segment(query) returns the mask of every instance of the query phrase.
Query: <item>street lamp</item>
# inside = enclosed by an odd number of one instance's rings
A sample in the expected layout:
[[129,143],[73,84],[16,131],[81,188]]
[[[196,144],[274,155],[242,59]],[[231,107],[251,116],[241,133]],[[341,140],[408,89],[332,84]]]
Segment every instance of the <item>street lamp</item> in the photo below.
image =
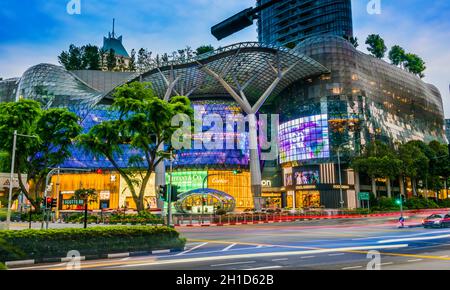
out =
[[17,141],[17,137],[35,138],[37,139],[38,137],[34,135],[33,136],[29,135],[18,134],[16,129],[13,135],[13,145],[12,156],[11,167],[10,180],[9,189],[8,206],[7,213],[6,228],[8,231],[10,227],[11,217],[12,196],[13,187],[13,183],[15,167],[15,160]]

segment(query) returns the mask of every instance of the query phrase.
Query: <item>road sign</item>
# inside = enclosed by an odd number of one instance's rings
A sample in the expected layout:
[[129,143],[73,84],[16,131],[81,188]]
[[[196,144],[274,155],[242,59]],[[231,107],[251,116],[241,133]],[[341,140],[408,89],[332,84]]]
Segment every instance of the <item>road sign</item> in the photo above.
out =
[[370,199],[370,193],[366,192],[360,192],[358,195],[359,200],[362,201],[369,201]]

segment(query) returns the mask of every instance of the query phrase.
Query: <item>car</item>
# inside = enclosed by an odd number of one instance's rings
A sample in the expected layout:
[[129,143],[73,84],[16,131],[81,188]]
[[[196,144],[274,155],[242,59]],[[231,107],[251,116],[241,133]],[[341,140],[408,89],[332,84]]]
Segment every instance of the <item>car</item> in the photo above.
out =
[[450,214],[434,214],[422,220],[422,225],[426,228],[443,228],[450,227]]

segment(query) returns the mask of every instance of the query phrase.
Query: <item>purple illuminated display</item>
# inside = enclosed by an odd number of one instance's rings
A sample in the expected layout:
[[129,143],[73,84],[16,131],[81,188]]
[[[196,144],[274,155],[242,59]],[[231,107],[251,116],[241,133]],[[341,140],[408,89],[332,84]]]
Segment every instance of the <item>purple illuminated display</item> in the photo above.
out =
[[280,154],[280,162],[285,163],[289,162],[307,160],[330,157],[329,142],[329,136],[327,115],[318,115],[297,119],[280,125],[279,130]]

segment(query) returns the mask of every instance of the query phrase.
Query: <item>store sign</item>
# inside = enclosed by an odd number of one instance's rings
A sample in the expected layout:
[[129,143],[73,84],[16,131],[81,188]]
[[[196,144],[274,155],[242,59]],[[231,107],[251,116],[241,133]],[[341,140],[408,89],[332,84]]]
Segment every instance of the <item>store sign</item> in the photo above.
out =
[[[6,174],[6,173],[4,174],[0,174],[0,188],[9,188],[10,184],[11,184],[10,179],[10,174]],[[17,175],[15,175],[13,181],[12,186],[13,184],[13,188],[19,188],[19,179],[18,181]],[[27,183],[26,178],[27,180],[27,175],[22,175],[22,180],[25,185],[26,187],[27,185]]]
[[100,200],[110,200],[111,193],[109,192],[111,191],[101,191],[99,195],[100,196]]
[[213,178],[211,181],[212,184],[219,185],[224,185],[229,183],[230,182],[226,179],[220,178]]
[[262,180],[262,187],[269,188],[273,187],[272,186],[272,181],[270,180]]
[[[172,184],[178,186],[179,193],[190,191],[195,189],[199,189],[203,187],[203,182],[207,176],[207,171],[181,171],[179,172],[173,172],[172,177]],[[166,183],[169,184],[170,182],[170,174],[166,172]],[[205,182],[205,187],[207,187],[207,179]]]
[[67,200],[63,200],[63,205],[68,206],[72,206],[76,205],[74,206],[84,205],[84,201],[82,200],[71,199]]

